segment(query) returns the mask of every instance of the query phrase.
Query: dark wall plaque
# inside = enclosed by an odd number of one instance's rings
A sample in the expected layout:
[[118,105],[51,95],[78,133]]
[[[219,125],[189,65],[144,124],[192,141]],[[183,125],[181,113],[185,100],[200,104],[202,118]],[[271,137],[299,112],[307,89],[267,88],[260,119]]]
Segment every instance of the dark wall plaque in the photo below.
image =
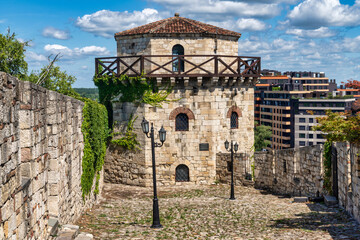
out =
[[199,146],[199,150],[202,151],[209,151],[209,143],[200,143]]

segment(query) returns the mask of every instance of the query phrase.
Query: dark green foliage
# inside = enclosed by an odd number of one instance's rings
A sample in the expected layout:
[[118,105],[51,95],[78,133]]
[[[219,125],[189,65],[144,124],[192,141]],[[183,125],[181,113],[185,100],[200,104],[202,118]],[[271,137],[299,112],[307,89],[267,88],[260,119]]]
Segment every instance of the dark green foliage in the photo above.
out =
[[332,148],[331,150],[332,142],[330,141],[326,141],[324,145],[324,180],[323,184],[324,188],[328,191],[329,194],[332,194],[332,189],[331,174],[332,170],[331,155]]
[[112,108],[112,104],[110,104],[114,101],[139,103],[146,103],[158,107],[162,107],[161,103],[165,102],[176,101],[167,99],[167,98],[171,91],[173,89],[169,86],[164,89],[160,89],[156,86],[155,82],[150,79],[143,78],[142,76],[134,77],[128,77],[127,75],[123,75],[119,77],[115,77],[110,75],[106,75],[102,76],[95,76],[93,80],[95,84],[99,90],[99,102],[105,105],[108,111],[109,127],[113,126]]
[[90,100],[86,100],[85,105],[83,109],[83,117],[82,130],[84,137],[84,154],[82,162],[83,173],[81,177],[81,182],[83,197],[90,194],[92,188],[95,175],[96,175],[96,183],[94,193],[97,194],[99,190],[98,187],[100,175],[101,170],[103,165],[106,152],[106,142],[109,135],[109,130],[107,126],[108,122],[107,116],[107,112],[106,108],[102,105],[94,101]]
[[146,103],[151,105],[161,107],[161,102],[170,102],[167,98],[171,91],[170,87],[160,90],[154,83],[154,81],[141,77],[128,77],[127,75],[123,75],[120,77],[107,76],[100,76],[94,77],[94,81],[95,85],[99,88],[99,99],[102,104],[108,101],[113,101],[117,97],[119,97],[118,101],[123,102]]
[[99,98],[98,88],[74,88],[75,91],[82,97],[88,98],[93,100],[98,102]]
[[[134,123],[137,118],[137,117],[134,118],[131,116],[129,121],[128,122],[127,129],[125,135],[119,139],[115,139],[111,140],[111,143],[116,145],[121,146],[129,150],[140,149],[138,146],[139,146],[139,142],[137,140],[137,134],[133,132],[133,127]],[[113,133],[113,136],[119,135],[119,133]]]
[[0,34],[0,71],[5,72],[17,77],[21,78],[26,77],[28,64],[25,60],[25,47],[28,46],[28,42],[20,43],[15,37],[15,33],[10,34],[10,30],[9,29],[7,35]]
[[[272,135],[271,127],[263,125],[259,125],[255,127],[255,133],[254,131],[255,137],[255,141],[254,145],[255,147],[255,151],[260,151],[264,148],[265,148],[272,143],[268,140]],[[257,125],[257,123],[254,124]]]

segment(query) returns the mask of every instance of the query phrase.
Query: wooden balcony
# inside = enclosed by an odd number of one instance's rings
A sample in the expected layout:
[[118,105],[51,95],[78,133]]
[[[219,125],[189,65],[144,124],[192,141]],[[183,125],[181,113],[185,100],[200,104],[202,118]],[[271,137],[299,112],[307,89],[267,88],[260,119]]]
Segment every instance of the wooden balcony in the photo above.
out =
[[160,78],[173,77],[177,78],[188,77],[229,77],[238,78],[242,77],[247,78],[249,77],[256,78],[260,77],[261,67],[261,57],[232,56],[217,55],[138,55],[134,56],[108,57],[95,58],[95,73],[97,76],[106,75],[120,76],[125,74],[131,77],[139,76],[142,74],[146,77]]

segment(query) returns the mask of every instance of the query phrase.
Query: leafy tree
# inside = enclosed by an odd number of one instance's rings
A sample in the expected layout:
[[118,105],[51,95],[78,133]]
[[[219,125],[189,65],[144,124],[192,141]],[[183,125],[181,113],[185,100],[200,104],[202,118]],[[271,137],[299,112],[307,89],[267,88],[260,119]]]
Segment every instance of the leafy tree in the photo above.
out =
[[10,34],[10,29],[8,29],[7,35],[0,34],[0,71],[2,71],[18,77],[22,77],[26,76],[28,66],[25,60],[25,47],[28,46],[28,42],[21,42],[15,38],[15,33]]
[[255,128],[255,144],[254,142],[255,147],[255,151],[259,151],[271,144],[271,142],[269,139],[272,135],[271,127],[255,123],[255,125],[258,125]]
[[[351,79],[346,81],[348,82],[346,84],[345,82],[345,87],[348,88],[360,89],[360,81]],[[342,83],[344,83],[343,81]]]
[[72,84],[76,81],[75,77],[66,73],[66,71],[61,71],[60,67],[59,66],[55,66],[49,65],[50,66],[45,66],[41,69],[39,73],[32,73],[26,78],[30,81],[40,85],[41,86],[50,90],[56,91],[65,95],[71,96],[74,97],[79,97],[80,95],[72,88]]
[[349,112],[333,112],[330,110],[326,110],[326,116],[322,117],[318,117],[317,120],[319,124],[313,127],[313,131],[321,131],[325,133],[325,136],[328,142],[337,142],[348,141],[352,143],[360,143],[360,115],[353,115]]

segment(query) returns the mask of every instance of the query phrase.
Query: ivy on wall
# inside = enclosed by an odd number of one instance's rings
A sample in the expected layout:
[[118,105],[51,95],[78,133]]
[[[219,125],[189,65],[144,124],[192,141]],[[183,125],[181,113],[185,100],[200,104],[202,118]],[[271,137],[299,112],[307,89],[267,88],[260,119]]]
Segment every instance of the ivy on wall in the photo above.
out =
[[[167,102],[178,101],[178,99],[173,100],[167,99],[172,90],[170,84],[161,89],[156,85],[154,80],[145,78],[143,76],[133,77],[129,77],[126,75],[121,75],[119,78],[111,75],[106,75],[100,76],[96,75],[93,79],[95,84],[99,90],[99,101],[106,106],[108,113],[108,125],[111,129],[113,126],[113,114],[112,103],[117,101],[120,102],[131,102],[137,104],[145,103],[155,107],[162,107],[162,103]],[[139,143],[136,138],[137,137],[133,130],[133,124],[136,119],[131,117],[128,123],[126,132],[122,138],[111,140],[111,143],[117,145],[121,146],[129,150],[139,149]],[[116,136],[122,133],[113,133],[112,136]]]
[[[139,147],[140,143],[137,141],[137,134],[133,132],[134,128],[133,126],[136,119],[137,119],[137,115],[134,119],[133,116],[131,116],[128,122],[126,131],[124,136],[119,139],[113,139],[112,138],[111,143],[116,145],[121,146],[129,150],[141,149]],[[121,134],[122,133],[114,132],[112,135],[113,137]]]
[[122,102],[145,103],[149,104],[153,106],[162,107],[162,102],[166,102],[175,101],[167,99],[168,96],[171,92],[172,88],[168,86],[161,90],[156,86],[155,82],[150,79],[145,78],[141,76],[135,77],[129,77],[126,75],[121,75],[120,77],[116,77],[111,75],[106,75],[102,76],[95,76],[94,81],[95,85],[99,88],[99,97],[100,103],[105,103],[110,101],[114,101],[118,96],[118,101]]
[[99,186],[100,172],[104,163],[104,160],[106,152],[106,143],[109,136],[108,120],[106,107],[94,101],[86,98],[85,103],[83,110],[83,116],[82,129],[84,141],[84,154],[82,162],[82,166],[83,172],[81,178],[81,183],[83,199],[85,196],[90,194],[93,186],[94,178],[96,176],[95,188],[94,193],[98,194],[99,190]]
[[324,180],[323,185],[329,194],[332,194],[332,183],[331,179],[332,171],[331,153],[332,149],[332,142],[330,141],[326,141],[324,145]]

